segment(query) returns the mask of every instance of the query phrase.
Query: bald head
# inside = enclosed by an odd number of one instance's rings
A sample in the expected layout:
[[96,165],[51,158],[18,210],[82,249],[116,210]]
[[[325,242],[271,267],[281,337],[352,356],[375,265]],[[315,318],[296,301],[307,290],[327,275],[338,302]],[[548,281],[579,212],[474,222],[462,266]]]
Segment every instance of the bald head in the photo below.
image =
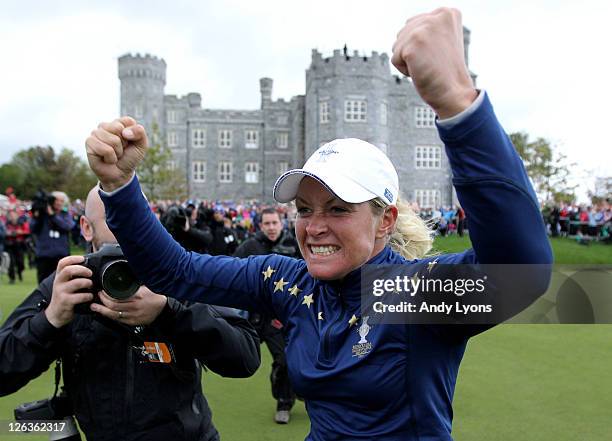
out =
[[99,194],[99,188],[97,184],[88,193],[85,205],[85,216],[91,221],[95,222],[101,220],[105,220],[105,211],[103,203]]
[[99,249],[103,243],[117,243],[116,239],[106,224],[105,209],[98,192],[100,188],[96,185],[88,194],[85,205],[85,215],[81,217],[81,230],[85,241],[92,242],[94,251]]

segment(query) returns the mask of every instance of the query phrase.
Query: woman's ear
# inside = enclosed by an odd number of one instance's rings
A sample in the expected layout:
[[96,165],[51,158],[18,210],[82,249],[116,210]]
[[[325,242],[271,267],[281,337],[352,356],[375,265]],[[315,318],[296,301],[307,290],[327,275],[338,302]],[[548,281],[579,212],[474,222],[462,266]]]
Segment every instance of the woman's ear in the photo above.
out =
[[392,234],[395,228],[398,216],[398,208],[394,205],[386,207],[379,224],[376,233],[376,238],[384,238]]

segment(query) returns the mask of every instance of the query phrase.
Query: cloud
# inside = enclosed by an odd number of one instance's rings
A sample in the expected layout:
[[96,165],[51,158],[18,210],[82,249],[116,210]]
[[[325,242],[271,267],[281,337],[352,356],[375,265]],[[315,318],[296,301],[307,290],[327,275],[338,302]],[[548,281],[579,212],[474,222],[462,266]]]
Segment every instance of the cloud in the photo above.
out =
[[[416,3],[395,0],[376,3],[366,0],[290,2],[276,0],[252,2],[246,0],[161,2],[122,2],[117,0],[92,4],[74,1],[16,3],[6,7],[0,20],[0,50],[8,67],[0,70],[0,163],[8,161],[15,151],[36,144],[71,147],[82,154],[83,140],[98,122],[116,117],[119,109],[119,83],[117,77],[117,57],[128,52],[148,52],[164,58],[168,64],[166,93],[182,95],[192,91],[202,93],[204,107],[253,109],[259,107],[259,77],[268,76],[274,79],[274,96],[288,99],[305,91],[304,81],[312,47],[326,54],[347,44],[350,50],[389,52],[397,32],[408,17],[438,7],[433,1]],[[612,150],[603,133],[608,122],[607,107],[612,98],[608,83],[612,73],[607,49],[612,33],[609,23],[611,8],[605,1],[569,2],[484,2],[458,1],[466,25],[472,30],[471,67],[479,76],[479,85],[489,91],[500,119],[508,131],[524,130],[533,135],[553,139],[582,169],[612,175]]]

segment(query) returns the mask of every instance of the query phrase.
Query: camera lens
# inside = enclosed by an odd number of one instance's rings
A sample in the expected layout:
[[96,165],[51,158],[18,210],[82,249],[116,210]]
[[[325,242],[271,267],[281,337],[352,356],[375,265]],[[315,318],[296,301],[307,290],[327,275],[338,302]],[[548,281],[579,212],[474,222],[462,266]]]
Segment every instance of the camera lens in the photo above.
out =
[[102,286],[108,295],[119,300],[129,298],[139,289],[140,285],[133,272],[129,266],[126,260],[114,260],[103,267],[101,279],[102,279]]

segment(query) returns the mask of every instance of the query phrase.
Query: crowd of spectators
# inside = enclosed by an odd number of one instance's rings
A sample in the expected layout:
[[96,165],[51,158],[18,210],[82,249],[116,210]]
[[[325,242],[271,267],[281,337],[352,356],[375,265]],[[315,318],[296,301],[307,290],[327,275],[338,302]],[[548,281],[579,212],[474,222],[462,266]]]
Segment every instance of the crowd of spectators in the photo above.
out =
[[544,206],[542,213],[550,235],[554,237],[563,236],[575,238],[581,243],[587,243],[595,240],[610,244],[612,241],[612,204],[608,200],[592,206],[571,204],[552,205]]
[[[254,200],[246,201],[198,201],[194,200],[178,201],[151,201],[151,208],[169,229],[174,228],[178,235],[186,235],[187,239],[180,242],[191,244],[194,251],[218,254],[232,255],[240,244],[260,231],[261,212],[271,206]],[[21,200],[9,189],[7,193],[8,199],[0,209],[0,273],[6,273],[11,284],[22,280],[22,274],[27,264],[31,268],[36,267],[36,239],[32,228],[35,224],[32,217],[32,201]],[[561,236],[575,238],[580,244],[592,241],[612,242],[612,205],[607,201],[593,206],[569,204],[543,206],[542,213],[550,236],[555,237]],[[422,209],[415,203],[411,203],[412,209],[428,222],[436,234],[441,236],[454,235],[463,236],[468,228],[468,221],[461,206]],[[77,199],[65,205],[63,210],[72,220],[73,227],[69,233],[71,245],[85,250],[86,246],[79,228],[79,220],[84,211],[84,205],[81,200]],[[296,213],[292,205],[274,206],[279,211],[284,230],[293,231]]]

